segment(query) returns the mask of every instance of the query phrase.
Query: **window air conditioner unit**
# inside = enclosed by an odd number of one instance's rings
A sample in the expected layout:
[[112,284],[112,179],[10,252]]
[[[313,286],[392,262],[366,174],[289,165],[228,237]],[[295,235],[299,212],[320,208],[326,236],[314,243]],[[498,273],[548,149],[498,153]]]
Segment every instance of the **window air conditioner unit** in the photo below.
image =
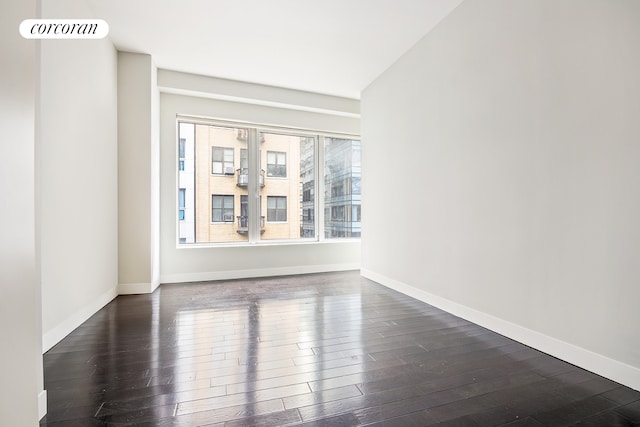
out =
[[226,222],[233,222],[233,215],[224,215],[223,217],[223,221]]
[[235,174],[235,170],[233,166],[226,166],[224,169],[224,174],[227,175],[233,175]]

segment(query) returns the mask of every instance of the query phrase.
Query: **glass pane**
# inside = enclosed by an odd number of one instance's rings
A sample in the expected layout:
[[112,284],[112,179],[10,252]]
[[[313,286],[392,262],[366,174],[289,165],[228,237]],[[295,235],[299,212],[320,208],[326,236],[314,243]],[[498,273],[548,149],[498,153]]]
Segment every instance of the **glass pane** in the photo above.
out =
[[316,138],[308,136],[263,132],[259,136],[261,157],[261,169],[266,171],[265,185],[261,189],[261,194],[267,196],[266,206],[261,207],[261,215],[267,218],[261,239],[266,240],[275,239],[279,240],[286,239],[312,238],[316,237],[315,225],[313,217],[304,213],[315,208],[315,150]]
[[234,221],[233,215],[234,217],[234,211],[233,206],[231,207],[225,207],[224,212],[224,218],[223,218],[225,222]]
[[360,237],[361,233],[360,214],[361,210],[360,171],[360,141],[356,140],[325,137],[324,146],[325,162],[324,166],[325,176],[325,193],[324,197],[325,207],[325,238]]
[[183,122],[179,122],[179,130],[178,141],[184,140],[184,171],[179,164],[178,188],[185,188],[185,202],[184,221],[180,221],[178,243],[205,243],[242,242],[248,240],[248,229],[236,218],[235,213],[240,212],[240,196],[247,194],[247,186],[238,185],[238,178],[235,171],[239,168],[239,160],[233,156],[242,149],[247,149],[247,139],[241,137],[248,134],[247,129]]
[[224,152],[224,158],[225,162],[229,162],[233,163],[233,150],[231,149],[226,149]]
[[354,177],[352,181],[352,194],[356,195],[360,195],[361,194],[360,189],[360,178],[358,177]]
[[247,169],[248,167],[248,150],[246,149],[241,149],[240,166],[241,169]]
[[233,208],[233,196],[226,196],[224,199],[224,207],[227,208]]
[[219,148],[215,147],[213,149],[213,161],[216,162],[221,162],[223,159],[223,150]]
[[[179,215],[178,237],[178,241],[186,243],[195,243],[195,217],[194,213],[195,199],[195,183],[194,179],[195,157],[195,124],[180,122],[178,127],[179,137],[178,147],[179,151],[178,170],[178,188],[185,191],[181,196],[182,190],[178,194],[178,203],[180,207]],[[208,169],[209,155],[207,152],[205,159]],[[207,222],[209,219],[208,206],[207,208]]]

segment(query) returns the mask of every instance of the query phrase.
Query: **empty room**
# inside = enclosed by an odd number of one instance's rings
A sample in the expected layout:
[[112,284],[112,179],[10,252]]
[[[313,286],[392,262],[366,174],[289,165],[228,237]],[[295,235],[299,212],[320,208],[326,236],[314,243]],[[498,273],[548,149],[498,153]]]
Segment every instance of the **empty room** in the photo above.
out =
[[3,343],[0,426],[570,426],[640,426],[640,322],[640,2],[633,0],[186,0],[27,0],[3,3],[1,100],[3,133],[0,178],[3,223],[0,322]]

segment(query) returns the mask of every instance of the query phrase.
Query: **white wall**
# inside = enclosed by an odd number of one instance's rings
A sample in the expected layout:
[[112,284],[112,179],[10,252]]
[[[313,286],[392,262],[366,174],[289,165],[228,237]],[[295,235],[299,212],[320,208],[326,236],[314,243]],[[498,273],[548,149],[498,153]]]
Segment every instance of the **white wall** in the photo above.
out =
[[159,189],[158,105],[157,86],[155,80],[157,74],[150,55],[118,52],[118,198],[119,220],[119,294],[146,292],[151,292],[159,285],[159,201],[158,197]]
[[[176,115],[180,114],[303,128],[338,132],[359,133],[359,121],[357,117],[357,101],[307,94],[306,106],[304,92],[287,91],[283,94],[276,88],[262,87],[256,92],[262,95],[257,106],[244,97],[249,92],[237,88],[240,83],[194,76],[189,89],[190,93],[198,92],[202,97],[175,95],[181,91],[180,82],[184,80],[175,73],[161,70],[158,82],[161,89],[161,197],[161,283],[299,273],[358,268],[360,261],[360,245],[358,241],[327,243],[243,246],[239,247],[209,247],[205,248],[189,247],[177,248],[176,237],[177,176]],[[216,99],[226,86],[225,81],[237,89],[245,102],[230,102],[226,95],[221,97],[228,100]],[[287,108],[268,106],[276,104]]]
[[[108,39],[96,40],[43,40],[41,55],[41,141],[39,154],[41,169],[41,211],[42,313],[43,317],[44,349],[48,349],[113,298],[116,294],[117,279],[117,57],[115,49]],[[54,2],[43,2],[42,18],[87,18],[92,16],[82,3],[71,0],[61,0]]]
[[0,220],[3,225],[2,237],[0,241],[0,335],[3,349],[0,353],[0,376],[2,383],[0,390],[0,426],[34,426],[38,424],[38,394],[42,392],[42,366],[40,308],[40,285],[38,276],[36,238],[35,173],[36,78],[37,74],[36,43],[22,39],[18,32],[18,26],[23,19],[37,17],[36,1],[21,1],[3,5],[3,23],[0,27],[0,55],[3,59],[0,83],[0,119],[3,136],[0,140],[0,145],[3,153],[0,157],[0,195],[3,207],[0,211]]
[[[363,177],[363,274],[640,390],[640,317],[638,313],[640,265],[640,167],[640,2],[632,0],[571,0],[557,1],[467,0],[363,92],[362,100]],[[402,165],[402,173],[386,173],[380,164]]]

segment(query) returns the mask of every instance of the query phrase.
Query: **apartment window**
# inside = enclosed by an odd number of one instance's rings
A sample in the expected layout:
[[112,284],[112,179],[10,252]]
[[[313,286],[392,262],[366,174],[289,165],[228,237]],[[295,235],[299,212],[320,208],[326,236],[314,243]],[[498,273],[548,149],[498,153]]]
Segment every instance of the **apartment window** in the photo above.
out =
[[341,181],[332,184],[331,191],[331,196],[334,197],[338,197],[344,195],[344,183]]
[[312,201],[313,193],[312,189],[304,189],[303,192],[303,202],[305,202]]
[[287,222],[287,197],[281,196],[267,196],[267,222]]
[[219,147],[212,147],[212,174],[235,175],[234,162],[234,152],[233,148]]
[[186,189],[182,188],[179,191],[178,199],[179,203],[179,220],[185,220],[185,203]]
[[234,222],[234,195],[212,195],[212,222]]
[[332,206],[331,209],[331,219],[335,221],[344,221],[344,212],[345,214],[344,206]]
[[[179,157],[184,155],[184,168],[177,176],[179,215],[177,243],[193,244],[300,240],[321,240],[342,237],[360,237],[359,205],[360,191],[359,141],[351,138],[340,138],[294,129],[240,125],[203,119],[190,119],[178,118],[178,144]],[[324,157],[324,163],[318,163],[318,157]]]
[[244,171],[249,169],[248,168],[248,149],[241,149],[240,152],[241,153],[240,160],[240,169]]
[[248,216],[248,195],[240,195],[240,213],[237,217],[237,233],[242,234],[247,234],[249,226],[248,221],[249,217]]
[[353,177],[351,181],[351,194],[356,195],[360,195],[361,193],[361,182],[360,177]]
[[314,209],[303,209],[303,220],[306,221],[313,221],[314,219]]
[[267,151],[267,177],[287,177],[286,156],[286,152]]

